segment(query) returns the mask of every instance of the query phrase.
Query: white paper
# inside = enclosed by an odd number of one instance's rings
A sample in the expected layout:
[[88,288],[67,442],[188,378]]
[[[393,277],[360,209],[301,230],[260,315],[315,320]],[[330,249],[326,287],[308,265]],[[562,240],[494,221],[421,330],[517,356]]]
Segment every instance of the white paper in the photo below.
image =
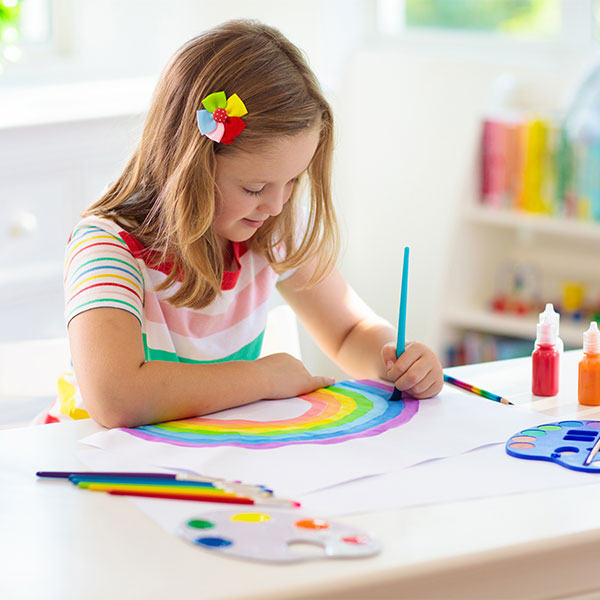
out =
[[519,459],[506,454],[504,444],[481,448],[456,457],[428,462],[409,468],[340,485],[298,497],[304,510],[324,516],[334,516],[368,512],[497,496],[597,483],[600,481],[600,474],[580,472],[547,461]]
[[[487,444],[504,442],[514,433],[540,423],[540,416],[498,403],[446,386],[438,397],[418,402],[418,412],[406,423],[377,435],[356,438],[340,443],[301,443],[266,449],[245,448],[232,446],[198,447],[183,447],[140,439],[120,430],[103,431],[83,439],[84,443],[113,452],[129,462],[191,471],[205,475],[262,484],[274,489],[277,495],[291,497],[370,475],[385,473],[436,458],[454,456]],[[302,410],[302,399],[291,399],[258,403],[235,409],[235,418],[254,420],[295,419]],[[211,418],[232,418],[232,411],[225,411]]]

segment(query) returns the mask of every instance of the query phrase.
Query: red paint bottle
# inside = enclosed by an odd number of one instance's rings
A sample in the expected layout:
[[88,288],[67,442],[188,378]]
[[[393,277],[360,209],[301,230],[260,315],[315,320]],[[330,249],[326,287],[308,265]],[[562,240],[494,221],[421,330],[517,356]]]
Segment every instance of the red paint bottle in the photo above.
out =
[[556,325],[548,318],[544,318],[541,322],[537,324],[537,333],[535,349],[532,355],[532,393],[537,396],[554,396],[558,394],[559,388],[559,362],[560,354],[556,347]]

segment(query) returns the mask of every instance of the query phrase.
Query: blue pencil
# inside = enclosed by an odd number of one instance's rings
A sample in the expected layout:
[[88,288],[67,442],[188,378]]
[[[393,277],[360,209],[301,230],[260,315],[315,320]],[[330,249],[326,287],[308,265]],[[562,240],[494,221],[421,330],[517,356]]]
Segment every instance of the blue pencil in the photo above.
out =
[[[396,350],[396,356],[398,359],[405,350],[405,340],[406,324],[407,302],[408,275],[409,257],[409,247],[405,247],[404,250],[402,274],[401,287],[401,291],[398,322]],[[395,388],[390,400],[400,400],[402,396],[401,392]]]

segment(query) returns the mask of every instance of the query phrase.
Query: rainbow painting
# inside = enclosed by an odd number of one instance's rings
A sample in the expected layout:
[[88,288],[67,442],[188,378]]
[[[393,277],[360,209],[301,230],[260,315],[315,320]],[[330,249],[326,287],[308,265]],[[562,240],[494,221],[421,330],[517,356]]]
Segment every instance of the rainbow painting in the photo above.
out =
[[346,380],[299,397],[308,403],[303,414],[289,419],[265,421],[238,419],[220,419],[208,417],[199,417],[162,423],[134,428],[122,428],[124,432],[144,440],[186,447],[204,447],[231,446],[253,449],[270,449],[288,445],[309,444],[337,444],[356,439],[376,436],[409,422],[418,411],[419,401],[411,399],[389,401],[393,387],[374,380]]

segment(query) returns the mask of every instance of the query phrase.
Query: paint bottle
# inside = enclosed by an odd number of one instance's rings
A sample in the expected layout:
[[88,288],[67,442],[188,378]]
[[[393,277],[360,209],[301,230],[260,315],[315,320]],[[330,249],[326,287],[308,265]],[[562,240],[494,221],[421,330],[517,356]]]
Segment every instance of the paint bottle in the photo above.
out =
[[[564,350],[564,345],[563,340],[559,337],[560,315],[559,313],[555,311],[552,303],[547,303],[543,312],[539,313],[539,323],[543,322],[546,317],[555,325],[556,339],[555,345],[557,350],[562,353]],[[535,349],[537,349],[537,341],[536,343]]]
[[560,355],[556,347],[556,326],[552,321],[550,315],[546,315],[542,320],[542,322],[537,324],[537,333],[535,345],[535,349],[532,355],[532,393],[537,396],[554,396],[558,394],[559,386],[559,361]]
[[583,405],[595,406],[600,405],[600,332],[596,322],[592,321],[588,329],[583,335],[583,348],[584,356],[579,363],[578,380],[578,402]]

